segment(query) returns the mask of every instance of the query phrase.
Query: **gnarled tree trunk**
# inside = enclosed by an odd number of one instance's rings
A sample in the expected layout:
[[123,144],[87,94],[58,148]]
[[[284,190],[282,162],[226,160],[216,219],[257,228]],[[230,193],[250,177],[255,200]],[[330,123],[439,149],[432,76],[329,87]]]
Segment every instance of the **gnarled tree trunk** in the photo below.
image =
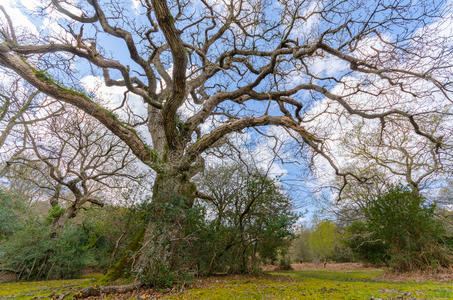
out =
[[183,156],[184,150],[182,145],[176,149],[170,146],[165,135],[164,122],[161,112],[154,108],[150,107],[147,113],[151,116],[148,128],[152,138],[154,151],[159,154],[158,160],[160,165],[154,169],[158,169],[153,187],[153,197],[144,227],[140,229],[120,259],[108,272],[103,279],[103,283],[110,282],[118,278],[130,275],[134,275],[137,280],[148,282],[153,280],[152,276],[159,269],[165,268],[169,272],[176,268],[177,253],[184,238],[185,211],[193,207],[196,191],[196,185],[189,180],[194,175],[180,170],[176,167]]

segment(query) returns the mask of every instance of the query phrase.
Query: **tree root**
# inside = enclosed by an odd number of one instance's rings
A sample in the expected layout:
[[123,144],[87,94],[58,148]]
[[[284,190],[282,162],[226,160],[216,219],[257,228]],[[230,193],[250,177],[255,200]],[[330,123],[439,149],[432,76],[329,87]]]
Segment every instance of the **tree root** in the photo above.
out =
[[102,294],[118,294],[130,292],[141,287],[141,284],[137,283],[135,284],[126,285],[120,286],[101,286],[95,285],[91,287],[85,288],[81,290],[73,296],[76,297],[74,298],[81,299],[86,298],[92,296],[99,296]]

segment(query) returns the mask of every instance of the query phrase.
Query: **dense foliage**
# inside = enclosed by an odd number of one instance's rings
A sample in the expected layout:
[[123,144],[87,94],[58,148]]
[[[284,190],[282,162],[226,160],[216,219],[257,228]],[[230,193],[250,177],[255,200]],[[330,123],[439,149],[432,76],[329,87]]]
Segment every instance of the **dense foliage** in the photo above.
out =
[[337,244],[338,245],[339,241],[334,222],[328,221],[322,221],[317,224],[311,234],[309,240],[309,244],[312,251],[316,255],[319,260],[326,261],[334,255]]
[[375,198],[366,210],[367,224],[370,232],[383,241],[384,244],[388,246],[389,265],[399,271],[407,271],[419,269],[446,267],[452,263],[451,250],[442,245],[440,241],[445,232],[445,230],[442,225],[435,217],[435,204],[427,203],[426,199],[418,194],[418,192],[407,187],[399,186],[395,186],[390,188],[387,192]]
[[[281,189],[275,181],[259,173],[248,174],[238,166],[208,170],[201,183],[208,197],[198,200],[190,209],[186,209],[184,199],[176,194],[164,194],[157,196],[148,208],[151,216],[150,222],[153,226],[154,243],[143,245],[142,251],[149,253],[145,271],[141,270],[137,274],[147,274],[142,279],[146,284],[165,286],[178,282],[185,282],[192,276],[233,273],[247,273],[256,272],[264,262],[276,262],[278,258],[284,258],[292,236],[292,227],[298,217],[293,212],[292,201]],[[163,261],[155,258],[163,255],[170,257]],[[162,197],[166,201],[159,201]]]
[[87,268],[98,271],[104,271],[111,265],[128,242],[129,238],[137,224],[137,220],[132,217],[132,212],[120,207],[89,208],[78,218],[68,223],[63,228],[54,228],[53,221],[57,212],[65,209],[50,209],[47,215],[40,215],[31,207],[26,207],[23,203],[19,205],[14,197],[4,195],[0,211],[1,215],[15,215],[14,219],[2,219],[2,228],[9,228],[8,237],[0,242],[0,271],[14,272],[18,278],[28,280],[58,278],[73,278],[79,276]]
[[340,221],[336,223],[326,220],[317,223],[311,228],[302,228],[297,235],[291,247],[291,255],[293,262],[362,261],[377,266],[389,266],[393,271],[402,272],[420,270],[430,270],[434,271],[450,267],[453,261],[452,232],[448,222],[450,215],[448,211],[438,209],[436,203],[430,202],[416,190],[406,186],[399,185],[389,187],[374,194],[370,193],[366,195],[366,201],[361,201],[362,205],[355,221],[349,222]]
[[258,172],[250,174],[245,170],[237,166],[207,171],[203,182],[204,188],[208,194],[212,195],[212,199],[200,203],[210,212],[209,226],[216,240],[210,251],[208,261],[212,262],[209,267],[209,272],[251,272],[259,268],[260,264],[264,262],[276,261],[278,257],[285,256],[291,240],[293,236],[292,227],[298,217],[293,211],[293,206],[291,198],[285,194],[277,182]]
[[[2,193],[0,212],[3,217],[0,224],[2,237],[14,236],[14,238],[3,238],[0,244],[0,270],[14,272],[20,279],[74,278],[87,269],[104,272],[115,263],[115,274],[110,273],[107,279],[135,276],[149,286],[167,286],[188,281],[194,276],[222,273],[248,273],[257,271],[264,262],[275,262],[286,254],[292,235],[292,227],[298,216],[293,213],[292,200],[281,190],[276,181],[258,173],[248,174],[236,167],[213,170],[203,183],[209,198],[199,200],[188,210],[186,199],[179,194],[160,193],[148,201],[132,207],[107,206],[102,208],[88,207],[75,218],[70,220],[62,227],[55,227],[55,221],[66,209],[58,205],[50,208],[46,214],[39,214],[36,209],[28,209],[26,205],[8,194]],[[142,270],[137,270],[137,265],[129,262],[146,258],[146,263],[140,263]],[[154,234],[153,243],[143,243],[147,234]],[[214,193],[217,187],[228,190],[230,194]],[[148,223],[153,232],[138,230]],[[224,180],[221,186],[213,187],[212,182],[219,183],[222,176]],[[157,259],[166,255],[166,260]],[[139,255],[133,256],[137,248]]]
[[377,266],[385,265],[389,258],[388,253],[388,246],[372,232],[370,232],[366,223],[362,221],[355,221],[347,227],[344,241],[345,245],[349,247],[357,258]]
[[10,193],[5,192],[0,189],[0,241],[6,238],[23,226],[22,218],[20,217],[26,210],[24,203],[19,198],[14,195]]
[[297,263],[306,262],[310,262],[313,260],[314,256],[310,248],[309,242],[311,231],[307,228],[301,227],[296,233],[295,237],[290,248],[290,256],[293,262]]

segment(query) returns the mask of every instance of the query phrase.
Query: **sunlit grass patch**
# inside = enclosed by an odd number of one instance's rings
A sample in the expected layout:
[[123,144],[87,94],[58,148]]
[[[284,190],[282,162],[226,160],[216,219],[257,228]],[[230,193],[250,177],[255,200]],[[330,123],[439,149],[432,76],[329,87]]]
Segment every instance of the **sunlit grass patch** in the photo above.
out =
[[30,299],[34,297],[38,297],[69,293],[76,292],[85,287],[93,285],[99,276],[93,275],[89,276],[91,277],[79,279],[59,280],[37,281],[22,282],[4,283],[0,283],[0,299]]
[[[390,282],[379,279],[382,272],[376,270],[346,271],[306,270],[304,271],[276,272],[261,276],[235,276],[231,278],[208,278],[200,282],[199,287],[188,289],[180,294],[176,294],[164,296],[165,299],[296,299],[370,299],[371,297],[383,299],[453,299],[453,282]],[[96,283],[97,278],[90,277],[80,279],[6,283],[0,284],[0,299],[29,299],[36,297],[73,293],[85,287],[91,286]],[[115,299],[116,295],[110,295],[110,299]]]
[[370,299],[371,297],[385,299],[433,299],[453,299],[453,284],[449,282],[427,282],[423,283],[407,282],[400,283],[380,281],[377,278],[383,271],[362,271],[336,272],[320,270],[321,271],[297,271],[272,273],[276,275],[287,275],[288,280],[281,280],[281,276],[274,276],[280,280],[273,281],[272,277],[229,281],[211,284],[203,288],[190,289],[181,294],[165,297],[169,299]]

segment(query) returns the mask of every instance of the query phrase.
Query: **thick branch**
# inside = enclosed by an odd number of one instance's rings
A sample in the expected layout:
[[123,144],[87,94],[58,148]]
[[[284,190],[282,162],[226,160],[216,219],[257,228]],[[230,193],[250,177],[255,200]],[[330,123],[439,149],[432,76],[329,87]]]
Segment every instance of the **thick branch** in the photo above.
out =
[[35,70],[18,55],[9,54],[6,48],[0,48],[0,64],[13,70],[36,88],[42,92],[61,101],[71,104],[91,115],[99,121],[129,146],[134,154],[142,161],[147,164],[154,163],[156,159],[149,150],[147,146],[137,135],[135,131],[123,126],[119,120],[110,112],[94,102],[83,94],[70,92],[69,90],[63,89],[55,83],[44,80],[38,76],[38,72]]
[[196,158],[200,154],[226,135],[230,133],[239,131],[243,129],[256,126],[273,125],[282,126],[293,129],[295,131],[305,140],[309,140],[315,142],[321,142],[320,140],[305,130],[305,129],[292,119],[285,116],[269,116],[265,115],[260,117],[247,117],[227,123],[216,128],[209,133],[200,138],[196,143],[188,147],[185,158],[185,160],[181,166],[182,169],[187,169]]
[[165,102],[163,113],[164,121],[164,125],[167,141],[170,147],[176,147],[178,134],[175,125],[177,109],[181,106],[185,98],[186,86],[186,80],[187,58],[183,43],[180,37],[180,33],[176,28],[174,24],[174,20],[168,8],[166,0],[153,0],[152,2],[157,19],[159,25],[171,50],[173,61],[173,77],[172,96]]

